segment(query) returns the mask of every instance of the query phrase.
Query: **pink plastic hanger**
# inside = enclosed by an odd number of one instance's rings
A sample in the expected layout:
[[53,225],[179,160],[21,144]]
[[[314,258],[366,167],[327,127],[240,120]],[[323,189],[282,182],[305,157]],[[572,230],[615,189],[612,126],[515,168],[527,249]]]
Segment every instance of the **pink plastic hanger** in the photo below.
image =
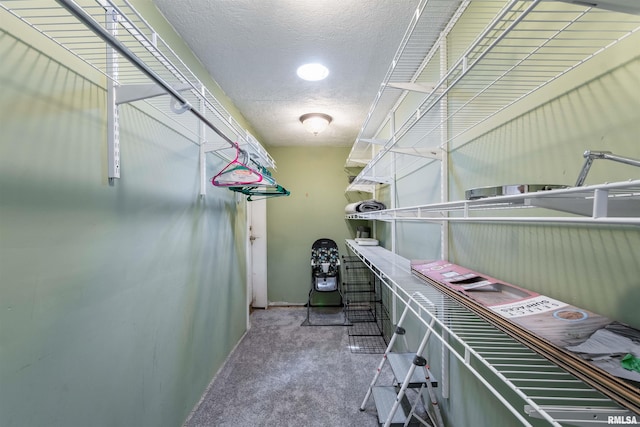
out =
[[[238,144],[234,143],[236,150],[236,157],[217,174],[213,178],[211,182],[214,186],[225,187],[250,185],[254,185],[262,183],[264,177],[261,173],[251,168],[239,160],[239,156],[241,151]],[[242,151],[244,158],[246,163],[246,153]]]

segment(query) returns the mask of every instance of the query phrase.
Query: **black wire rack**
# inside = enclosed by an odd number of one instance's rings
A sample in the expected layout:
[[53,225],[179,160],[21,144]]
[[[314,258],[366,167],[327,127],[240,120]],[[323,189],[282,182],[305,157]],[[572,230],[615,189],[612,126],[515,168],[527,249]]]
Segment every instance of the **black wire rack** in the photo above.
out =
[[344,310],[346,319],[349,323],[349,344],[351,353],[384,353],[387,345],[387,334],[384,333],[390,329],[389,322],[389,317],[382,303],[381,287],[378,279],[364,263],[357,257],[351,257],[343,256],[342,264],[342,288],[345,305]]

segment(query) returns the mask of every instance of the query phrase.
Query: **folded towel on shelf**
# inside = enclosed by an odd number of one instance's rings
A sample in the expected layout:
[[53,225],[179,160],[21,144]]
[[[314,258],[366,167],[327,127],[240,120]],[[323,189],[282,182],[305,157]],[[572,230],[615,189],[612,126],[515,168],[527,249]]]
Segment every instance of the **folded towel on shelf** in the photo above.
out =
[[357,207],[360,202],[355,202],[357,203],[351,203],[345,206],[345,213],[348,214],[352,214],[357,213]]
[[386,206],[382,203],[378,201],[371,199],[372,200],[367,200],[360,203],[358,207],[358,212],[377,211],[386,209]]
[[382,203],[373,199],[357,202],[349,204],[345,207],[345,213],[348,214],[363,212],[377,211],[386,209],[386,206]]
[[377,246],[379,245],[379,241],[377,239],[369,238],[355,238],[355,242],[359,245],[364,246]]

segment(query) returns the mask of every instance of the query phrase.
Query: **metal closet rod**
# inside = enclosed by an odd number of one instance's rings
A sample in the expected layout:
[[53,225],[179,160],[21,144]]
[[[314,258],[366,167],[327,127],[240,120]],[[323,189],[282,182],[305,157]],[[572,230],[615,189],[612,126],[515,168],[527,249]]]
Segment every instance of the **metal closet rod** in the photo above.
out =
[[[229,138],[212,123],[201,113],[197,110],[177,91],[166,82],[156,73],[152,70],[141,60],[136,56],[125,46],[105,29],[101,26],[88,14],[72,0],[55,0],[64,7],[98,36],[134,64],[137,68],[165,90],[179,102],[183,108],[187,109],[217,134],[232,146],[236,148],[236,143]],[[237,147],[241,152],[245,151]]]

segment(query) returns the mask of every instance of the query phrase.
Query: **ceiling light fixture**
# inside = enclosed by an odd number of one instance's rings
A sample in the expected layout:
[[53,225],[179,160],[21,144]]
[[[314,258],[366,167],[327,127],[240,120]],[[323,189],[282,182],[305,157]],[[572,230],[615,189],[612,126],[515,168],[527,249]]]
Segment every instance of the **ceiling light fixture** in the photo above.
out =
[[297,70],[297,75],[301,78],[308,81],[317,81],[325,79],[328,75],[329,71],[324,65],[317,63],[310,63],[300,66]]
[[326,114],[322,113],[308,113],[300,116],[300,120],[306,130],[315,135],[325,130],[328,126],[332,120],[332,117]]

